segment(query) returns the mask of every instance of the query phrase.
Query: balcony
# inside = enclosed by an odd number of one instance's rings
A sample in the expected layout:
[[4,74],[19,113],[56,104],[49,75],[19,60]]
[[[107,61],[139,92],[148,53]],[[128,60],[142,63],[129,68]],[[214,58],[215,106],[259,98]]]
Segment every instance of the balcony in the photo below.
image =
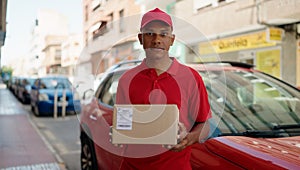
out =
[[107,21],[102,21],[100,26],[99,27],[99,28],[94,31],[93,32],[93,40],[100,36],[101,36],[108,32],[109,30],[107,26]]

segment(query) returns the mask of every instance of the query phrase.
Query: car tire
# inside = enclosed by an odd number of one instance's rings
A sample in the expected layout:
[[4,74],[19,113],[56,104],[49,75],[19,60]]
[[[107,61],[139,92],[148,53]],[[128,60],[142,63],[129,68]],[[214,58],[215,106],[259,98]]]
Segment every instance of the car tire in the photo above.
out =
[[31,102],[30,106],[31,104],[31,110],[33,114],[34,112],[34,107]]
[[36,105],[34,105],[33,109],[35,110],[33,111],[36,116],[39,116],[40,115],[38,106]]
[[93,142],[90,138],[85,135],[81,138],[81,169],[84,170],[94,170],[98,169],[96,155],[95,156],[95,151]]
[[24,104],[26,104],[26,99],[25,101],[24,93],[23,96],[21,98],[21,102]]

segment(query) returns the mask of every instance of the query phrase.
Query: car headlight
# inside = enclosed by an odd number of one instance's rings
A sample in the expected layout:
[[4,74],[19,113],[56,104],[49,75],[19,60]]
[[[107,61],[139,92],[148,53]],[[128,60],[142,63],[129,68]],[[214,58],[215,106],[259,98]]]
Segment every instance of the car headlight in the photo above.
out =
[[80,100],[80,96],[78,92],[74,92],[73,95],[73,100]]
[[49,100],[49,98],[47,94],[40,93],[39,96],[39,100],[42,101]]

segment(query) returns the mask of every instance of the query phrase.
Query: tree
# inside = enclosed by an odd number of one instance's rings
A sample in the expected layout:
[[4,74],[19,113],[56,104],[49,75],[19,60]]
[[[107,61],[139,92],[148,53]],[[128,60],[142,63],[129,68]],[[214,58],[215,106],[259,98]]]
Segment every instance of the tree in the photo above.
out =
[[2,66],[1,71],[0,69],[1,76],[4,81],[5,82],[6,82],[11,78],[13,71],[14,70],[10,67],[6,66]]

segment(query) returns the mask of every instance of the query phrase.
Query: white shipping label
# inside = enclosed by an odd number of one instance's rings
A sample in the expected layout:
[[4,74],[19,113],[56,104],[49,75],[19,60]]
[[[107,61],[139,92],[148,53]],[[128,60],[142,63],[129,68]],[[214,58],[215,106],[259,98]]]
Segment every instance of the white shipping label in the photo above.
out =
[[133,109],[131,108],[117,108],[117,114],[116,129],[121,130],[132,130],[132,121]]

